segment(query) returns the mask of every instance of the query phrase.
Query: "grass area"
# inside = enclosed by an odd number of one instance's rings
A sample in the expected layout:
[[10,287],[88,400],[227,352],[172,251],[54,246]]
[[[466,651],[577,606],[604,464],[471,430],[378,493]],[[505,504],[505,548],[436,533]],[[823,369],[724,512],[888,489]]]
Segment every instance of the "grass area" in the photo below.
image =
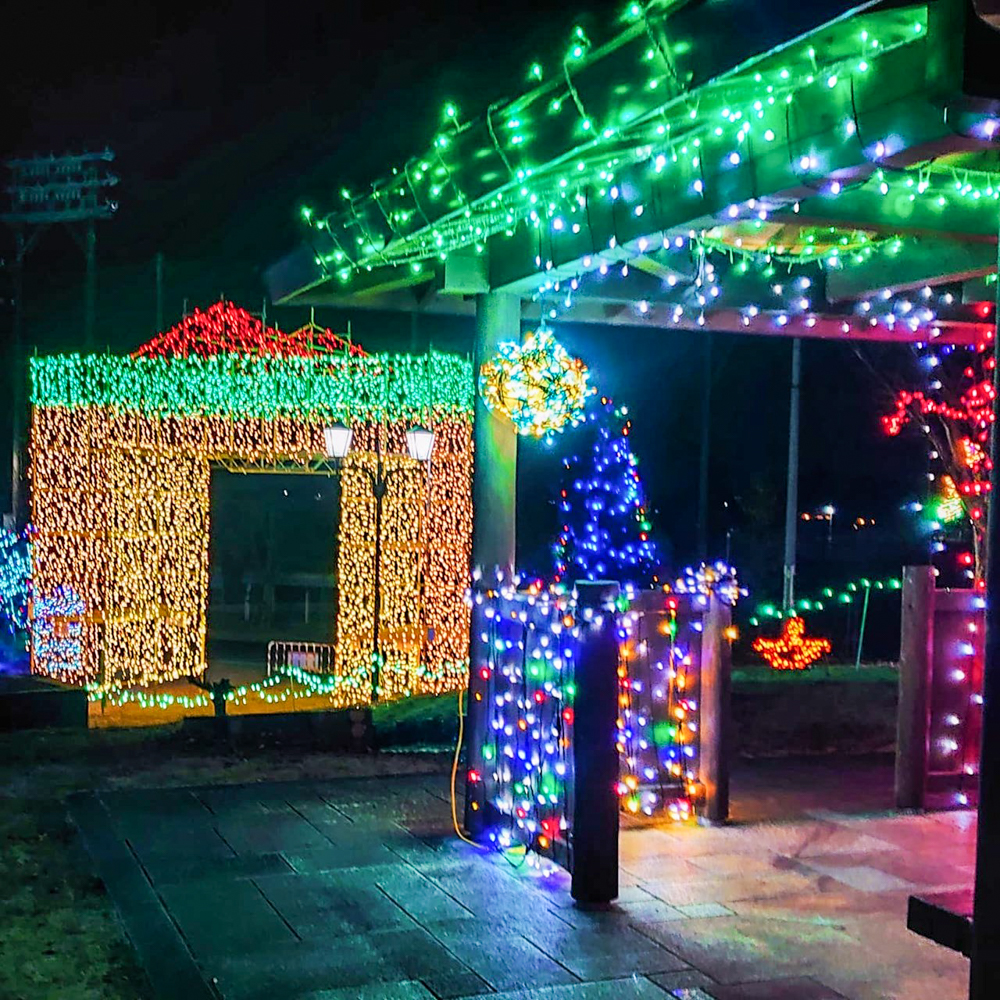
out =
[[442,695],[415,697],[377,706],[373,709],[373,721],[381,747],[445,746],[453,748],[458,736],[458,692],[453,692]]
[[799,671],[775,670],[764,664],[756,664],[748,666],[733,666],[732,677],[734,689],[760,684],[793,686],[828,682],[848,684],[863,683],[896,683],[898,679],[898,665],[893,663],[881,663],[863,664],[857,669],[853,663],[821,663],[808,670]]
[[[335,755],[272,745],[249,755],[215,751],[184,736],[177,725],[136,729],[41,731],[0,735],[0,908],[4,916],[0,945],[0,997],[7,1000],[144,1000],[151,994],[100,882],[91,873],[90,863],[66,816],[65,797],[73,791],[139,787],[158,787],[395,774],[446,770],[450,763],[449,754],[397,753],[366,756]],[[454,712],[454,696],[432,700],[423,712],[441,720],[449,704]],[[379,710],[386,722],[393,718],[393,705]],[[414,706],[406,714],[420,714]]]

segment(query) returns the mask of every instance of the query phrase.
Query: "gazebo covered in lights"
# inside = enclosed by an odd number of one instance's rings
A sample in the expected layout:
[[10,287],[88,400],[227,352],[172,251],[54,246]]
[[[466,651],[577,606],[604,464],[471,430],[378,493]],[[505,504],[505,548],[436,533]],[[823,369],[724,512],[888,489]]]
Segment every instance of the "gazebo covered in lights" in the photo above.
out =
[[[368,700],[376,655],[382,695],[445,690],[465,680],[469,613],[464,599],[471,538],[471,368],[466,358],[431,352],[421,356],[369,354],[331,332],[311,325],[289,334],[263,324],[243,309],[221,302],[195,314],[126,357],[64,355],[31,360],[32,602],[32,670],[73,684],[98,683],[105,689],[143,687],[204,672],[209,566],[209,470],[217,465],[235,472],[291,471],[341,476],[338,558],[339,606],[334,640],[338,698],[346,703]],[[419,461],[407,454],[406,432],[417,423],[434,432],[430,460]],[[338,426],[354,431],[351,453],[333,458],[326,438]],[[373,495],[370,472],[378,467],[388,470],[381,499]],[[381,577],[379,601],[373,583]]]
[[[774,3],[766,0],[646,0],[625,6],[620,20],[601,36],[583,23],[570,32],[563,48],[528,68],[524,92],[472,116],[449,104],[427,148],[340,205],[304,208],[304,241],[265,273],[274,302],[475,315],[475,370],[520,336],[522,321],[559,320],[617,327],[742,332],[758,336],[988,347],[994,336],[998,229],[1000,225],[1000,33],[1000,4],[993,0]],[[473,562],[483,566],[513,564],[516,437],[476,398]],[[980,838],[1000,838],[1000,690],[1000,645],[1000,561],[990,561],[980,813]],[[1000,862],[981,848],[973,945],[973,996],[986,998],[1000,978]]]

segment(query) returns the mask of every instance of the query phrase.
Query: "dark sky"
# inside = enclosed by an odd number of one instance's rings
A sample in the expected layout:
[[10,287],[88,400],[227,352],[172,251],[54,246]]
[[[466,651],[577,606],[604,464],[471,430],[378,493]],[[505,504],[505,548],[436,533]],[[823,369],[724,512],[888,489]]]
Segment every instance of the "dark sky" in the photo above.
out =
[[[414,4],[391,0],[378,4],[243,2],[189,8],[176,3],[17,4],[4,11],[0,145],[4,154],[114,148],[120,211],[99,230],[99,345],[128,351],[154,332],[153,255],[160,249],[167,257],[167,322],[177,321],[184,303],[206,305],[221,293],[258,309],[262,298],[259,270],[296,242],[299,204],[330,201],[344,184],[356,190],[428,143],[447,99],[471,114],[522,88],[529,65],[560,51],[573,24],[618,16],[621,4],[591,5],[600,17],[552,0]],[[877,571],[872,560],[897,566],[904,554],[903,526],[890,521],[901,503],[921,488],[920,451],[881,437],[877,419],[888,392],[846,346],[810,342],[804,357],[801,508],[832,502],[849,515],[880,516],[893,525],[877,547],[841,549],[845,565],[816,565],[819,578]],[[723,501],[733,503],[734,559],[754,565],[763,588],[772,591],[784,482],[789,344],[779,341],[722,335],[717,338],[712,431],[712,536],[720,553],[727,523]],[[693,554],[701,361],[699,334],[612,331],[567,325],[560,336],[592,366],[597,385],[634,409],[636,445],[662,532],[681,560]],[[29,262],[25,309],[28,341],[43,352],[78,348],[82,308],[82,255],[64,232],[47,233]],[[549,531],[556,456],[531,443],[522,450],[522,536],[524,557],[540,562]],[[339,328],[350,318],[356,339],[375,349],[407,343],[409,320],[366,313],[329,314],[317,318]],[[423,319],[419,338],[469,350],[470,326]],[[909,363],[906,348],[865,350],[887,375]],[[10,461],[0,445],[0,488]],[[302,316],[297,313],[277,320],[290,329]],[[4,232],[1,255],[12,247]]]

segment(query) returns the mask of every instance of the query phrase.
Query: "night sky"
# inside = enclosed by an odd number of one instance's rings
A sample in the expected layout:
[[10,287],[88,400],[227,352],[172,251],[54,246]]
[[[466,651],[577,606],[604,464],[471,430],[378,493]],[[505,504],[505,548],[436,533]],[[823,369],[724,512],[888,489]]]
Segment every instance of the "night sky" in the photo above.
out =
[[[494,4],[289,4],[250,0],[197,10],[174,4],[19,5],[4,13],[8,44],[2,64],[4,124],[0,139],[4,155],[114,148],[119,215],[99,228],[98,346],[128,351],[154,333],[154,254],[166,254],[166,322],[179,320],[184,303],[205,306],[222,294],[256,310],[262,302],[261,269],[297,242],[299,205],[331,203],[342,185],[357,190],[427,144],[449,99],[470,115],[522,87],[529,64],[560,49],[578,11],[548,0]],[[894,572],[914,550],[914,537],[899,505],[922,494],[925,465],[920,446],[883,438],[877,417],[891,399],[891,387],[914,379],[909,349],[876,345],[862,349],[863,361],[847,345],[807,342],[804,354],[800,510],[833,502],[842,514],[837,543],[828,559],[819,527],[802,531],[804,581],[840,582],[863,573]],[[726,529],[733,528],[732,555],[760,597],[780,592],[780,542],[784,492],[790,343],[772,339],[717,334],[713,385],[711,548],[722,554]],[[702,354],[697,333],[609,330],[565,324],[556,333],[591,366],[597,386],[633,409],[634,436],[661,540],[679,568],[694,552]],[[41,353],[79,348],[82,323],[82,255],[67,234],[52,230],[31,257],[26,282],[26,336]],[[558,450],[529,441],[522,450],[520,549],[522,561],[546,570],[546,540],[553,530]],[[409,345],[409,318],[327,310],[316,319],[341,330],[349,318],[355,338],[371,349]],[[418,339],[446,349],[471,350],[471,323],[422,318]],[[0,488],[7,490],[10,432],[0,425]],[[857,515],[877,518],[878,530],[851,533],[846,524]],[[290,330],[305,317],[301,310],[278,310],[277,321]],[[0,318],[7,347],[10,310],[6,301]],[[0,299],[9,296],[6,274],[0,269]],[[13,240],[4,232],[0,255],[10,254]]]

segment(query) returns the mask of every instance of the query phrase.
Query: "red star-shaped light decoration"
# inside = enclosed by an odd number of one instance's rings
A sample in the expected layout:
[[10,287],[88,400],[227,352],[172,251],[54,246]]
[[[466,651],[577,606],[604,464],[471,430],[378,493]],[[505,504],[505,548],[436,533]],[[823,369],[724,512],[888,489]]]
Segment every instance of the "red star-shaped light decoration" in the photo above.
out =
[[817,659],[831,652],[831,642],[825,638],[808,638],[804,637],[805,623],[801,617],[792,617],[785,620],[782,633],[777,639],[758,638],[754,640],[752,648],[775,670],[807,670]]

